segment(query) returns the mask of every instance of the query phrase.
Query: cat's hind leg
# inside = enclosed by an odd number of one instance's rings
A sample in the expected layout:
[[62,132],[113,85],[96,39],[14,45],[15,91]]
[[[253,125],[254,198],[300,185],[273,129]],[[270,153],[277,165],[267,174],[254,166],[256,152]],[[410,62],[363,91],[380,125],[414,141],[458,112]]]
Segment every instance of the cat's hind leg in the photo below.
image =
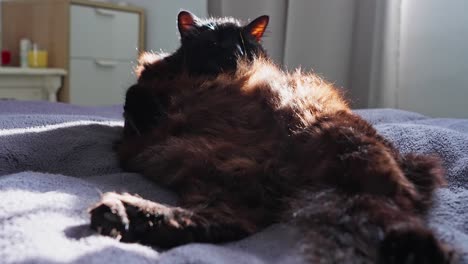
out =
[[[393,198],[402,206],[412,209],[414,202],[419,201],[421,198],[413,182],[407,178],[399,163],[394,151],[380,141],[376,131],[366,122],[357,116],[351,114],[343,113],[324,118],[294,136],[300,153],[296,158],[303,173],[310,175],[303,178],[311,177],[316,182],[322,182],[339,188],[350,193],[363,193],[379,195]],[[321,162],[310,162],[311,160]]]
[[291,212],[285,213],[285,221],[291,221],[304,235],[304,249],[306,257],[313,263],[342,263],[415,264],[441,264],[454,263],[456,256],[455,251],[438,239],[433,231],[429,229],[419,215],[403,210],[390,199],[379,195],[365,194],[349,194],[335,188],[324,189],[312,187],[304,190],[291,199]]
[[393,264],[406,263],[413,264],[423,263],[446,264],[453,263],[456,259],[454,252],[444,244],[437,240],[437,239],[432,231],[420,224],[416,224],[409,222],[397,224],[392,226],[386,231],[385,238],[379,243],[379,256],[378,263],[383,264]]

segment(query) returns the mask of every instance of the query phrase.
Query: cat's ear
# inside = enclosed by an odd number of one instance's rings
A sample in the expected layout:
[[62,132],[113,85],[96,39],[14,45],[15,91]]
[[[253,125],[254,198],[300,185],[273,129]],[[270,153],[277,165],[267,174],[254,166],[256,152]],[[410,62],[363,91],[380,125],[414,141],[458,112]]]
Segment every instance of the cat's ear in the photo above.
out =
[[187,33],[195,29],[196,27],[196,22],[198,18],[194,15],[191,13],[187,11],[181,11],[178,15],[178,28],[181,35],[183,37],[187,35]]
[[245,30],[250,34],[258,41],[260,41],[267,27],[269,20],[269,16],[265,15],[264,15],[257,18],[244,27],[244,31]]

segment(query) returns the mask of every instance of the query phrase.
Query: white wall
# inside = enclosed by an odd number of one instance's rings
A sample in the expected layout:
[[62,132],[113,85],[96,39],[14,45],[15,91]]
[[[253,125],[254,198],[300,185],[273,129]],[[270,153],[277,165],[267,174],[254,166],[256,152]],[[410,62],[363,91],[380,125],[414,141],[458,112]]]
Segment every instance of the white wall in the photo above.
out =
[[291,69],[300,66],[307,70],[312,69],[337,85],[347,87],[349,86],[348,78],[353,38],[352,38],[354,18],[355,4],[354,0],[295,0],[289,1],[284,60],[286,66]]
[[[168,52],[174,51],[179,45],[179,34],[177,28],[177,15],[181,9],[188,10],[201,17],[205,17],[208,15],[207,6],[207,0],[127,0],[126,2],[132,5],[144,8],[146,11],[146,26],[147,30],[146,35],[146,49],[149,50],[159,51],[161,49]],[[112,2],[123,2],[120,0],[112,0]]]
[[468,17],[467,13],[468,7],[468,1],[464,0],[403,0],[401,19],[401,30],[397,103],[399,107],[433,116],[468,117]]

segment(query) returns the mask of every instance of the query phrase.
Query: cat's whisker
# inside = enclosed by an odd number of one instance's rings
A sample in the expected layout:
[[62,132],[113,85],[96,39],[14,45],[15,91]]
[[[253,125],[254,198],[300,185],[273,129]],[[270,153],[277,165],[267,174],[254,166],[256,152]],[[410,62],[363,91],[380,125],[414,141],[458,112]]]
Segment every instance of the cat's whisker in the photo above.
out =
[[245,43],[242,32],[239,33],[243,49],[243,53],[241,53],[245,56],[247,56],[246,47],[245,48]]

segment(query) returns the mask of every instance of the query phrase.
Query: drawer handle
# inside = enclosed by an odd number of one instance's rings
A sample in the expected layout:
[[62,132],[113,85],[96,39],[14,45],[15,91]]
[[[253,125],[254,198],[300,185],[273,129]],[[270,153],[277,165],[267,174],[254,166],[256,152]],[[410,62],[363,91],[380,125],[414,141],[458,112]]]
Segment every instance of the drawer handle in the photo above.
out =
[[96,15],[97,14],[103,16],[110,17],[114,17],[115,15],[115,13],[111,11],[104,9],[99,8],[95,8]]
[[118,64],[117,63],[116,61],[108,60],[96,59],[95,62],[98,66],[105,67],[114,67]]

